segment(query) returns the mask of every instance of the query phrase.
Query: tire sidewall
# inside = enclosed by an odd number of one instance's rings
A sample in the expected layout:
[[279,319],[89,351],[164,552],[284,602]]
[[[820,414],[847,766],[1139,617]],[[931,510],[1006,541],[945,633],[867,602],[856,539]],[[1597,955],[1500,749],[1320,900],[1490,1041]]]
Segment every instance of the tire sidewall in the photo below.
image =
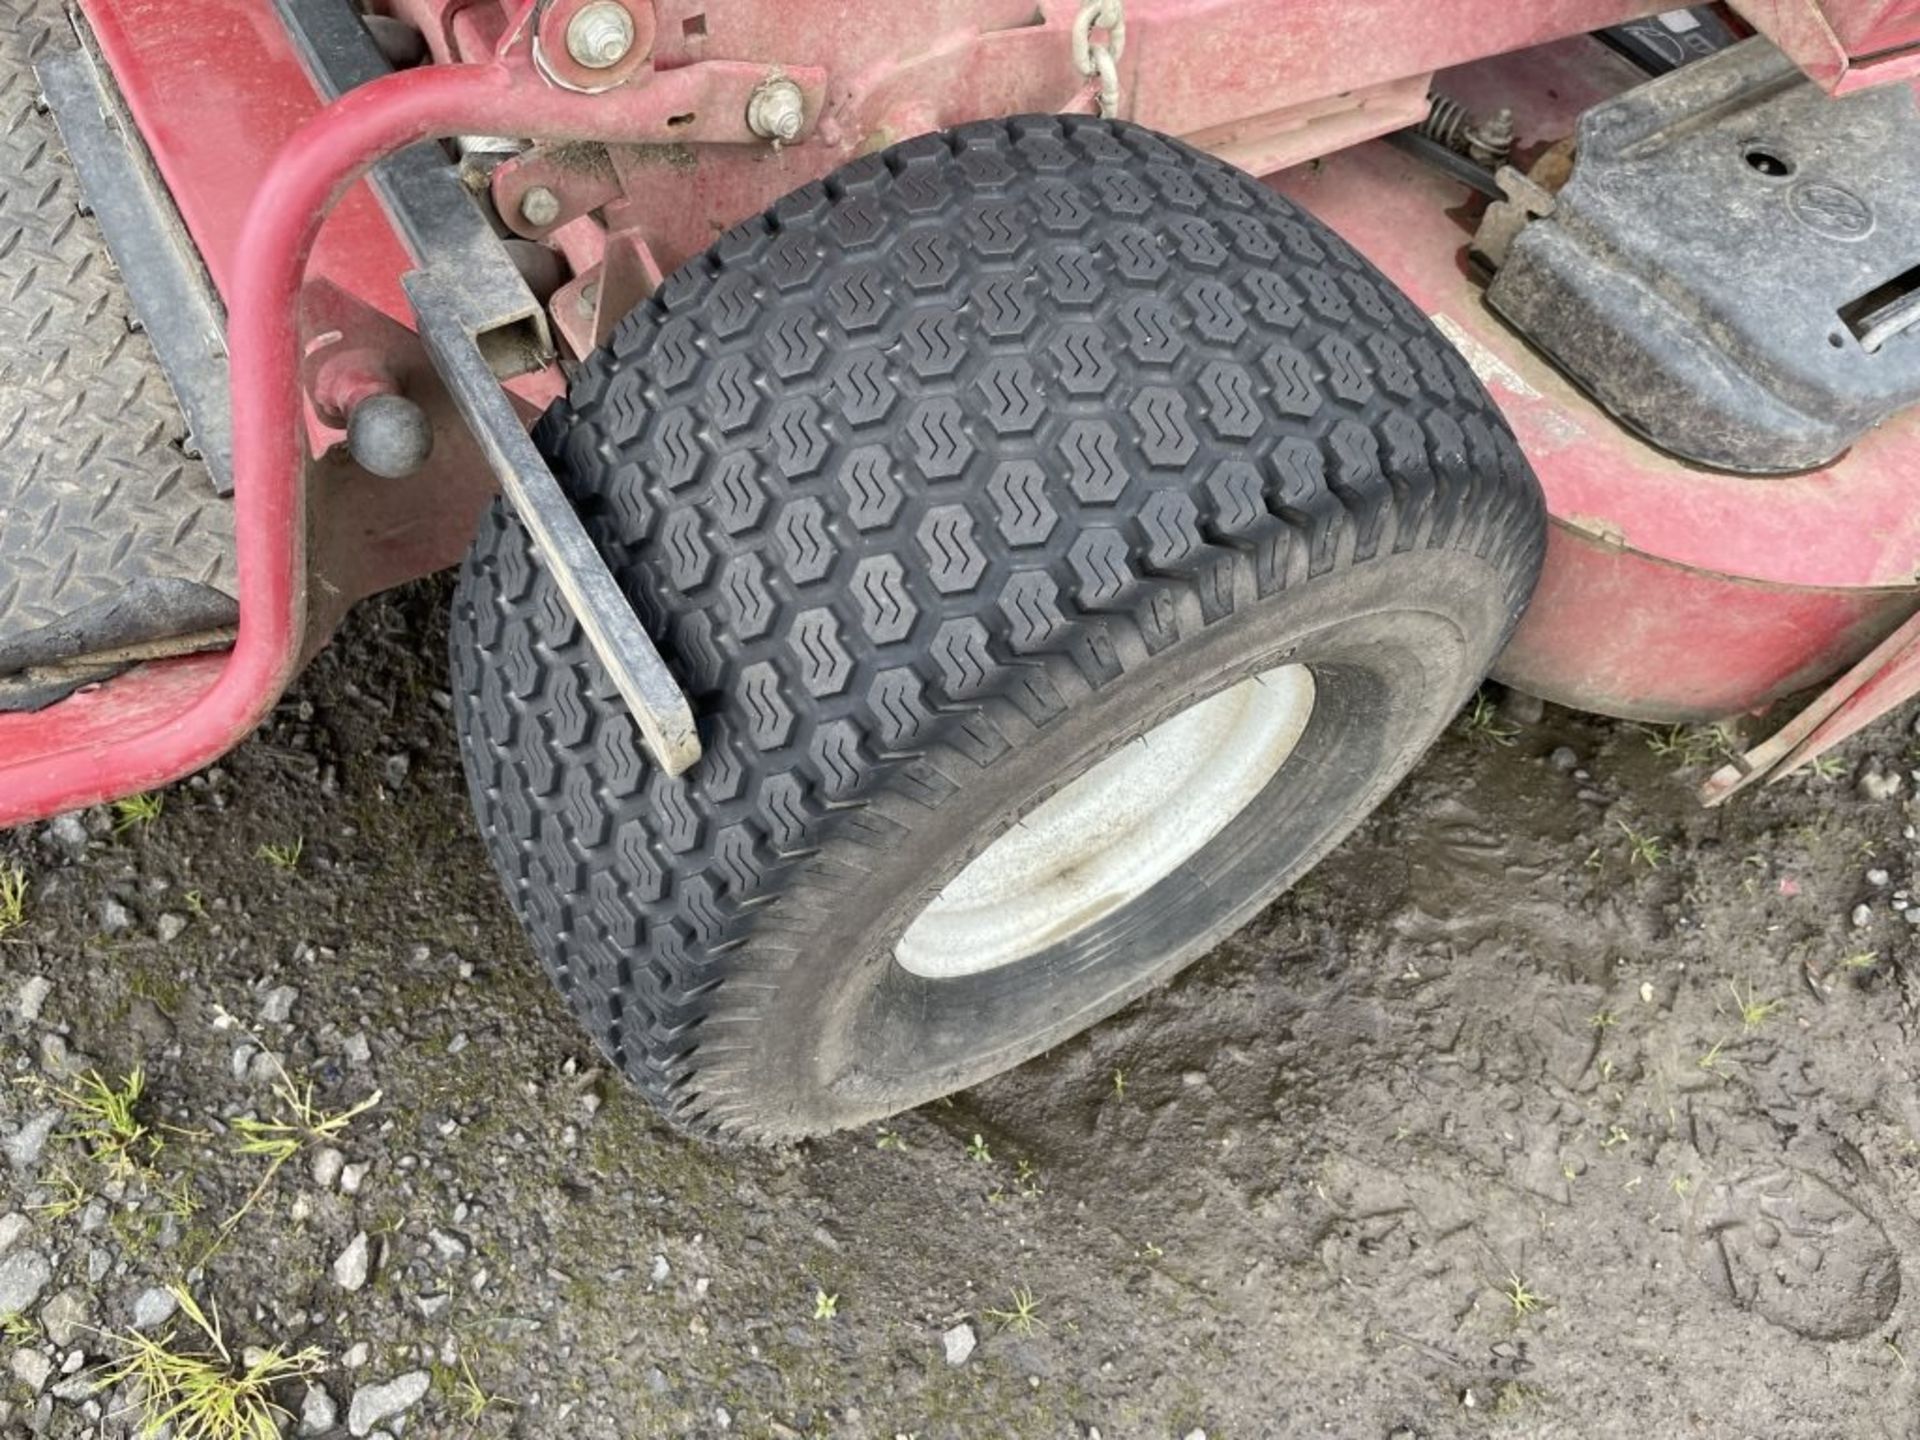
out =
[[[1503,634],[1511,620],[1511,578],[1468,552],[1420,551],[1394,554],[1306,582],[1133,664],[1115,681],[1070,703],[1058,718],[983,770],[951,751],[935,763],[960,785],[935,809],[892,790],[874,797],[869,807],[885,824],[890,842],[832,841],[807,866],[812,876],[768,906],[755,930],[771,931],[783,956],[797,947],[806,959],[785,969],[771,992],[753,987],[758,1045],[748,1065],[724,1083],[785,1097],[784,1128],[800,1134],[865,1122],[965,1087],[1040,1053],[1166,980],[1260,911],[1351,830],[1414,764],[1482,678],[1492,658],[1479,636]],[[877,985],[902,983],[892,945],[933,896],[1013,821],[1118,748],[1172,715],[1253,674],[1290,662],[1314,669],[1320,694],[1301,749],[1268,786],[1275,802],[1303,784],[1305,763],[1322,767],[1323,803],[1290,813],[1262,835],[1261,880],[1211,908],[1206,923],[1170,950],[1136,940],[1091,966],[1049,951],[983,976],[905,984],[950,988],[976,1021],[964,1059],[944,1053],[938,1021],[909,1048],[910,1066],[880,1065],[862,1051],[860,1018]],[[1006,1034],[976,1022],[1012,981],[1042,989],[1027,1023]],[[1375,692],[1364,708],[1336,704],[1323,677],[1327,666],[1374,678]],[[1201,853],[1275,807],[1257,801]],[[1117,910],[1107,924],[1123,930],[1142,897]],[[731,1009],[723,984],[714,1013]]]

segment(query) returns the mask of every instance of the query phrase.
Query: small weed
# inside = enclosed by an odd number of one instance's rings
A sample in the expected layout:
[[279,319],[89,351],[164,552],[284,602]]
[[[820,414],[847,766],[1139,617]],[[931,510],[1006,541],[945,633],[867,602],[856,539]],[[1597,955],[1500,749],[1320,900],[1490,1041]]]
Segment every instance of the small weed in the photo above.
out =
[[0,936],[4,936],[24,923],[26,911],[26,901],[30,886],[24,870],[16,864],[0,870]]
[[297,867],[304,851],[304,837],[297,837],[289,844],[262,843],[257,852],[259,856],[277,869],[291,871]]
[[1015,1182],[1021,1196],[1025,1198],[1037,1198],[1045,1194],[1039,1183],[1037,1167],[1029,1160],[1022,1158],[1017,1162]]
[[1717,1073],[1717,1068],[1722,1061],[1722,1052],[1725,1048],[1726,1042],[1722,1040],[1714,1043],[1709,1050],[1700,1056],[1696,1062],[1698,1068],[1711,1073]]
[[[283,1166],[310,1144],[328,1144],[338,1139],[355,1120],[380,1104],[383,1093],[378,1090],[343,1111],[327,1112],[316,1103],[312,1081],[297,1085],[277,1059],[273,1060],[281,1076],[272,1088],[284,1111],[282,1118],[268,1120],[250,1116],[236,1119],[231,1127],[239,1138],[236,1148],[238,1154],[265,1158],[269,1162],[265,1173],[238,1209],[223,1222],[200,1263],[213,1254],[264,1195]],[[261,1047],[271,1058],[272,1052]]]
[[1629,866],[1642,863],[1650,869],[1658,869],[1669,853],[1666,843],[1657,836],[1637,832],[1623,821],[1615,821],[1616,825],[1626,837],[1629,847]]
[[1602,1030],[1614,1027],[1618,1022],[1618,1016],[1610,1009],[1602,1009],[1589,1018],[1590,1027],[1597,1030]]
[[54,1220],[62,1219],[83,1209],[92,1194],[63,1167],[56,1167],[48,1174],[46,1186],[55,1192],[52,1198],[39,1205],[31,1207],[35,1212]]
[[466,1356],[462,1355],[459,1360],[459,1375],[449,1380],[454,1402],[462,1417],[471,1425],[477,1423],[488,1410],[496,1406],[508,1409],[516,1408],[515,1402],[485,1390],[479,1383]]
[[1838,778],[1844,773],[1845,765],[1839,756],[1829,753],[1815,757],[1807,766],[1809,773],[1823,781],[1830,782]]
[[1739,750],[1737,738],[1729,728],[1722,724],[1707,726],[1674,725],[1667,727],[1636,726],[1646,738],[1647,746],[1656,756],[1674,758],[1684,765],[1695,765],[1733,757]]
[[1497,1418],[1508,1419],[1521,1413],[1530,1404],[1537,1400],[1542,1393],[1536,1388],[1519,1381],[1509,1380],[1501,1382],[1495,1390],[1491,1413]]
[[990,1308],[983,1311],[983,1315],[1002,1329],[1023,1336],[1030,1336],[1045,1323],[1038,1319],[1039,1304],[1029,1289],[1022,1287],[1010,1292],[1010,1308],[999,1309]]
[[1629,1143],[1632,1138],[1631,1133],[1617,1123],[1609,1126],[1608,1133],[1600,1143],[1602,1150],[1610,1150],[1622,1144]]
[[1513,1315],[1517,1319],[1536,1312],[1546,1303],[1545,1298],[1532,1290],[1527,1282],[1516,1272],[1509,1272],[1503,1293],[1512,1309]]
[[114,801],[113,808],[115,815],[112,832],[119,834],[136,827],[149,826],[160,817],[164,806],[164,797],[157,793],[142,793]]
[[192,889],[183,893],[182,902],[189,912],[197,918],[204,918],[206,913],[200,890]]
[[875,1143],[877,1149],[886,1150],[905,1151],[908,1147],[898,1133],[891,1130],[883,1129],[878,1132]]
[[358,1117],[378,1105],[382,1097],[378,1090],[342,1112],[326,1112],[315,1103],[312,1081],[297,1086],[283,1070],[272,1091],[283,1104],[290,1118],[277,1120],[243,1118],[233,1121],[233,1129],[242,1137],[237,1148],[240,1154],[265,1156],[279,1165],[292,1158],[307,1143],[331,1143]]
[[1120,1100],[1124,1100],[1127,1092],[1127,1072],[1123,1069],[1117,1069],[1113,1072],[1112,1081],[1115,1097]]
[[250,1352],[237,1361],[224,1340],[216,1311],[209,1316],[183,1287],[172,1288],[182,1313],[200,1332],[211,1349],[189,1349],[176,1346],[172,1326],[156,1338],[132,1331],[108,1336],[124,1354],[101,1373],[97,1389],[108,1390],[129,1381],[136,1382],[134,1408],[141,1434],[170,1427],[178,1440],[277,1440],[282,1432],[280,1417],[288,1414],[271,1398],[274,1387],[317,1375],[323,1367],[323,1353],[313,1345],[291,1353],[278,1346]]
[[1153,1242],[1148,1241],[1142,1243],[1135,1253],[1137,1258],[1145,1259],[1150,1262],[1160,1260],[1164,1255],[1164,1248]]
[[1878,952],[1858,952],[1843,958],[1840,963],[1843,969],[1855,971],[1861,971],[1873,968],[1879,960]]
[[1684,1198],[1691,1192],[1694,1182],[1691,1176],[1675,1174],[1670,1180],[1670,1187],[1677,1196]]
[[1501,719],[1497,703],[1484,691],[1478,692],[1462,717],[1463,730],[1468,737],[1479,742],[1505,747],[1511,746],[1519,734],[1519,728]]
[[965,1149],[968,1158],[978,1163],[991,1164],[992,1158],[989,1146],[980,1133],[975,1133]]
[[818,1288],[816,1292],[812,1319],[816,1321],[832,1320],[836,1317],[839,1298],[838,1294],[830,1294]]
[[0,1317],[0,1334],[16,1345],[25,1345],[33,1341],[38,1332],[35,1322],[25,1313],[17,1311],[11,1311]]
[[144,1091],[144,1071],[137,1066],[116,1086],[107,1082],[97,1071],[90,1071],[70,1089],[55,1089],[54,1096],[76,1114],[78,1128],[66,1133],[84,1144],[92,1158],[114,1178],[126,1179],[145,1174],[160,1143],[135,1113]]
[[1749,1029],[1757,1029],[1776,1014],[1785,1009],[1787,1003],[1783,998],[1758,999],[1751,985],[1745,998],[1741,996],[1737,983],[1730,982],[1729,988],[1745,1027]]

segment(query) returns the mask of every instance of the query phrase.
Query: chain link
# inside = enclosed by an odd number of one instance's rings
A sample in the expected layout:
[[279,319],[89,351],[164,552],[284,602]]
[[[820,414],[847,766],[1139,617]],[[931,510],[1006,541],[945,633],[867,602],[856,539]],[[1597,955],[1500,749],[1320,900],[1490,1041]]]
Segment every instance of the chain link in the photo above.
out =
[[[1076,16],[1072,29],[1073,60],[1082,74],[1099,80],[1099,114],[1104,118],[1114,118],[1119,110],[1120,90],[1117,64],[1125,47],[1125,24],[1123,0],[1085,0]],[[1092,32],[1097,29],[1107,32],[1105,42],[1093,41]]]

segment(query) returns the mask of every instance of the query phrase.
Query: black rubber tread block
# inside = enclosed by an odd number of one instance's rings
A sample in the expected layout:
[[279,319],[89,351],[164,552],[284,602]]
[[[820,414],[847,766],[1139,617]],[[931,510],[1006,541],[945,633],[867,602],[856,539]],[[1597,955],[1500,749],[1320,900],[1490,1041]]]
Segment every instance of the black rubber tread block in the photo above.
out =
[[453,657],[465,763],[487,844],[538,952],[597,1041],[653,1101],[686,1127],[750,1137],[769,1133],[758,1097],[728,1093],[726,1051],[751,1042],[767,975],[804,957],[809,913],[858,899],[859,867],[824,858],[829,836],[882,848],[904,840],[867,805],[883,789],[937,808],[965,791],[965,777],[1193,625],[1227,623],[1251,599],[1393,550],[1454,546],[1491,559],[1512,576],[1512,614],[1523,608],[1545,543],[1540,493],[1503,422],[1461,359],[1408,300],[1327,229],[1240,172],[1144,130],[1086,119],[1040,117],[980,124],[864,158],[728,232],[625,321],[538,430],[539,440],[695,702],[707,755],[680,781],[654,771],[519,524],[500,506],[484,521],[454,602]]

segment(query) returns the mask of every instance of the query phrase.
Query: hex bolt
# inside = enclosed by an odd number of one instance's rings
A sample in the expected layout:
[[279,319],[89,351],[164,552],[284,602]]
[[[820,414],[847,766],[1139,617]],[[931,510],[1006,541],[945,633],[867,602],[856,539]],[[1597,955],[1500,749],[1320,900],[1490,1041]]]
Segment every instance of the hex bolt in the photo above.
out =
[[762,83],[751,95],[747,115],[748,128],[757,135],[778,142],[787,142],[797,138],[804,121],[804,98],[798,86],[790,79],[776,78]]
[[635,22],[625,6],[614,0],[592,0],[573,15],[566,27],[566,44],[569,55],[578,64],[591,69],[606,69],[618,64],[627,56],[635,41]]
[[548,187],[537,185],[528,188],[521,197],[519,204],[520,215],[525,223],[535,228],[545,228],[553,224],[559,217],[561,208],[558,196]]

